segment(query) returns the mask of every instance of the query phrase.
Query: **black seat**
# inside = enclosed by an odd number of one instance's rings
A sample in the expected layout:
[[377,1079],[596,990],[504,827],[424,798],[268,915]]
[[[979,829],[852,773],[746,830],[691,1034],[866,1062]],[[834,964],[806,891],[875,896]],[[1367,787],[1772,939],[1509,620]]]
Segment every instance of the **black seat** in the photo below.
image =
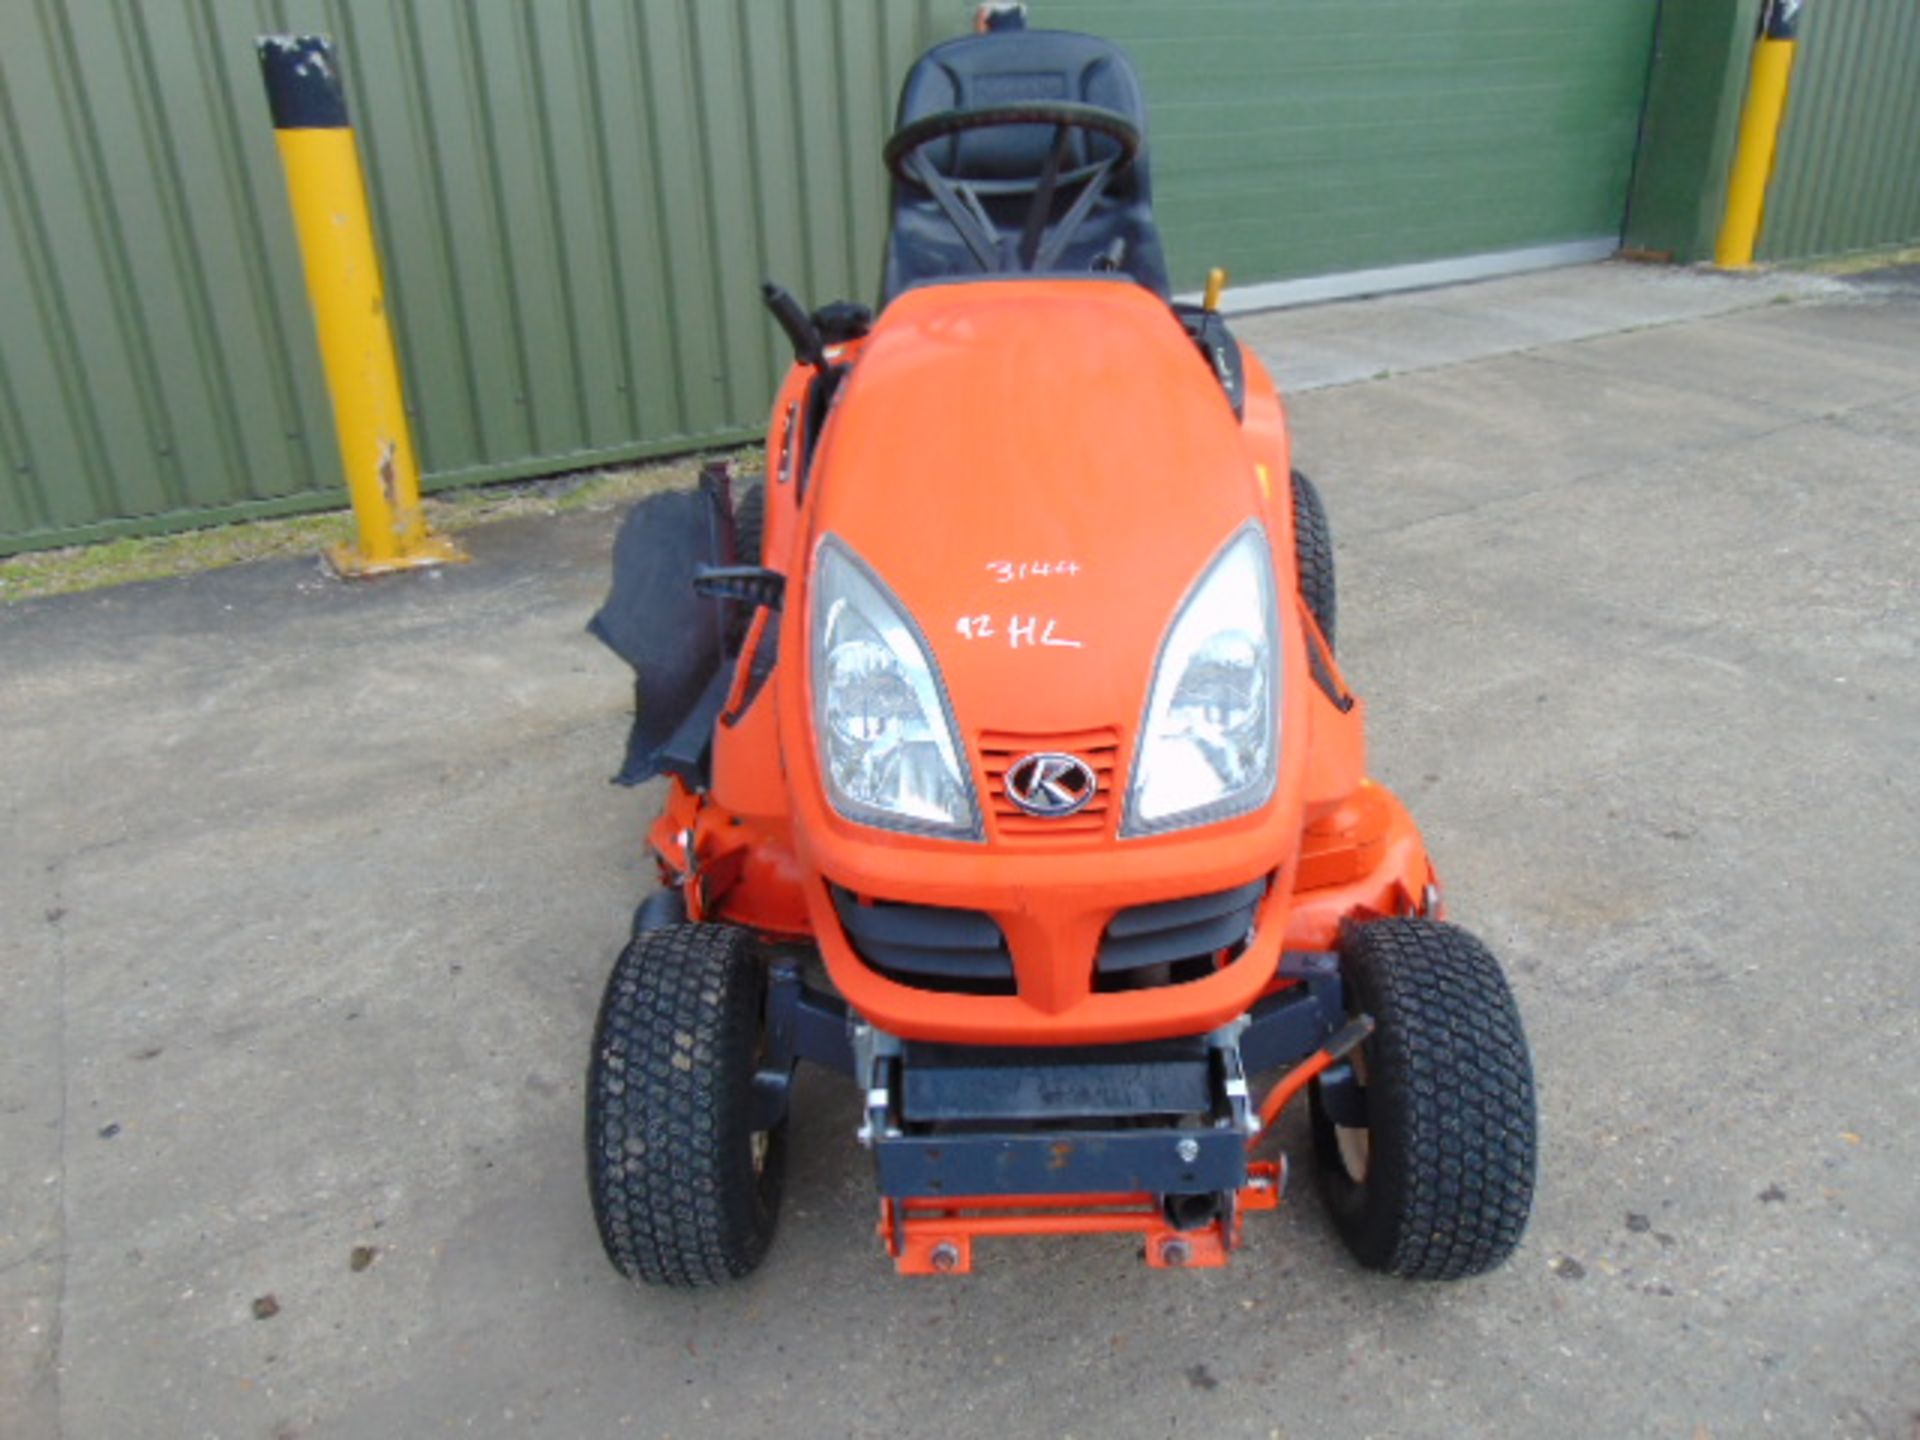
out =
[[[1141,86],[1125,52],[1108,40],[1071,32],[1013,29],[958,38],[930,49],[914,64],[903,85],[897,117],[898,127],[943,111],[1003,106],[1033,100],[1077,102],[1116,112],[1146,135],[1146,112]],[[948,179],[975,183],[988,218],[1010,241],[1019,234],[1056,137],[1053,125],[1009,124],[933,140],[922,150],[929,164]],[[1145,145],[1133,163],[1113,173],[1053,267],[1055,272],[1116,267],[1164,297],[1170,293],[1161,244],[1152,216]],[[884,299],[926,280],[979,273],[984,269],[928,189],[896,178],[892,188],[892,222],[886,259]],[[1071,164],[1082,165],[1104,158],[1113,141],[1084,129],[1071,135]]]

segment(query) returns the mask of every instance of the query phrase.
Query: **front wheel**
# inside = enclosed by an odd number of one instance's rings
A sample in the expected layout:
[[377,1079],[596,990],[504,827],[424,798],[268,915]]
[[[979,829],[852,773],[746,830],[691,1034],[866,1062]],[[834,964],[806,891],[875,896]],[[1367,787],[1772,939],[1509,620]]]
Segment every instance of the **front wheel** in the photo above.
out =
[[589,1186],[600,1237],[611,1263],[631,1280],[677,1287],[709,1286],[745,1276],[763,1260],[777,1223],[785,1169],[786,1122],[756,1129],[754,1083],[765,1032],[766,973],[753,936],[738,927],[714,924],[677,924],[637,934],[618,959],[608,982],[597,1022],[587,1084],[586,1140]]
[[1452,1280],[1485,1273],[1502,1263],[1517,1246],[1530,1215],[1536,1164],[1536,1113],[1531,1063],[1514,1000],[1496,960],[1477,939],[1455,926],[1422,919],[1395,917],[1352,928],[1341,938],[1341,965],[1351,1008],[1374,1018],[1376,1030],[1351,1061],[1360,1096],[1337,1106],[1315,1086],[1309,1098],[1322,1191],[1336,1228],[1355,1258],[1368,1267],[1406,1278]]

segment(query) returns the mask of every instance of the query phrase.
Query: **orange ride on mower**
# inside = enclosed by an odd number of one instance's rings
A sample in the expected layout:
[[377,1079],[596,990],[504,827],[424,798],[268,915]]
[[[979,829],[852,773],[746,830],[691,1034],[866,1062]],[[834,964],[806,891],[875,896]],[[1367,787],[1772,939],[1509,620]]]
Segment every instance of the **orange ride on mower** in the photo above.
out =
[[635,509],[616,542],[613,592],[593,628],[637,667],[640,704],[623,780],[670,777],[650,840],[665,886],[642,905],[603,995],[590,1064],[585,1137],[593,1208],[609,1259],[634,1280],[695,1287],[747,1275],[768,1251],[781,1202],[793,1074],[803,1060],[852,1077],[877,1181],[879,1240],[903,1273],[967,1272],[978,1242],[1009,1235],[1127,1234],[1155,1267],[1220,1266],[1242,1242],[1247,1217],[1280,1203],[1287,1165],[1260,1153],[1288,1103],[1304,1092],[1327,1210],[1361,1264],[1407,1277],[1462,1278],[1499,1264],[1522,1236],[1535,1180],[1535,1110],[1529,1055],[1512,996],[1488,949],[1443,919],[1436,872],[1402,803],[1365,775],[1364,710],[1335,663],[1333,562],[1320,499],[1289,463],[1289,435],[1274,383],[1210,307],[1173,303],[1151,212],[1142,95],[1124,53],[1090,36],[1012,28],[939,44],[911,68],[885,158],[893,173],[892,223],[880,313],[844,302],[810,313],[772,284],[766,295],[798,358],[773,404],[764,480],[737,484],[724,467]]

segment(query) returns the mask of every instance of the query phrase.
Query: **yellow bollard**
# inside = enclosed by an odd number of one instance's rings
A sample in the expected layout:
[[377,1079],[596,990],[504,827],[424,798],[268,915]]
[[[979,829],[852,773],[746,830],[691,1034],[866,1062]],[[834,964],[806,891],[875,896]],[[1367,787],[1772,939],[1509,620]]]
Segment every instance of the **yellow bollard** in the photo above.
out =
[[1722,223],[1715,250],[1715,263],[1722,268],[1743,268],[1751,266],[1762,222],[1765,196],[1772,170],[1794,56],[1802,0],[1766,0],[1752,59]]
[[342,577],[357,577],[468,559],[449,539],[429,533],[420,504],[418,465],[407,421],[362,172],[337,66],[328,39],[318,36],[268,36],[257,46],[293,211],[346,480],[357,523],[358,543],[330,547],[326,558]]
[[1202,309],[1212,314],[1218,311],[1228,278],[1227,273],[1223,268],[1215,267],[1208,271],[1203,297]]

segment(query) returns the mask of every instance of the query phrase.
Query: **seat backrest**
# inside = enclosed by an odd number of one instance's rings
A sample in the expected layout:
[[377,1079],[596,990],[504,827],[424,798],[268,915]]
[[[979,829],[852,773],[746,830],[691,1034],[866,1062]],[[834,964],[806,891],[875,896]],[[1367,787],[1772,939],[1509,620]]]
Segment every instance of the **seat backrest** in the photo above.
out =
[[[1089,270],[1121,241],[1119,268],[1163,296],[1170,294],[1164,259],[1151,208],[1144,96],[1129,58],[1111,41],[1074,32],[1013,29],[968,36],[936,45],[917,60],[903,83],[896,124],[903,125],[937,112],[1047,99],[1096,105],[1128,117],[1140,131],[1144,143],[1133,165],[1110,179],[1059,260],[1055,270]],[[921,187],[894,180],[892,192],[892,218],[883,286],[886,300],[921,280],[978,273],[981,268],[931,195]],[[1013,125],[973,131],[927,144],[925,158],[949,179],[989,181],[1037,177],[1055,140],[1053,126]],[[988,215],[1005,235],[1017,236],[1032,198],[1029,193],[981,196]],[[1083,164],[1111,142],[1083,130],[1074,134],[1072,164]]]

